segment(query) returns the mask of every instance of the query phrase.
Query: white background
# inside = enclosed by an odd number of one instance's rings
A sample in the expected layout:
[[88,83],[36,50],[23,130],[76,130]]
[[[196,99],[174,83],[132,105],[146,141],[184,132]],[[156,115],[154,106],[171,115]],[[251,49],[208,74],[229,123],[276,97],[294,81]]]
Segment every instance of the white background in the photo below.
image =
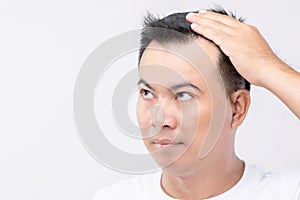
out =
[[[30,1],[0,0],[0,118],[1,122],[0,131],[0,200],[51,200],[55,199],[68,200],[92,199],[98,188],[110,185],[131,175],[118,173],[103,166],[94,159],[83,147],[77,134],[73,119],[72,96],[75,81],[82,64],[91,52],[100,44],[114,35],[141,27],[143,15],[148,11],[162,16],[177,11],[195,10],[212,6],[213,2],[235,11],[241,16],[246,17],[247,22],[256,25],[278,55],[296,69],[300,69],[299,49],[300,41],[299,37],[300,33],[299,21],[300,17],[299,4],[296,0],[275,1],[269,0],[262,1],[256,0],[249,1],[227,0],[225,4],[220,1],[209,1],[175,0],[169,1],[155,0],[147,1],[143,0],[103,1],[90,0],[80,1],[72,0]],[[249,114],[245,122],[238,131],[237,142],[238,155],[244,159],[259,165],[268,170],[274,170],[300,168],[300,123],[282,103],[272,94],[264,89],[253,87],[252,94],[252,103]],[[111,140],[118,142],[118,135]],[[99,99],[107,97],[103,95]],[[113,90],[113,87],[106,90]]]

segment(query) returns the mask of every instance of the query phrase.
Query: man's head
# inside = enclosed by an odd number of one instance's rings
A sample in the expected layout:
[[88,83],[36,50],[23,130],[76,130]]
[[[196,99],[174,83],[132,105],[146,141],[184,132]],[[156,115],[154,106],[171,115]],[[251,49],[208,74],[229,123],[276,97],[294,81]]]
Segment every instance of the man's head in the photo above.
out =
[[[189,12],[184,12],[180,13],[175,13],[161,19],[157,18],[149,14],[144,20],[144,28],[141,34],[141,45],[139,51],[139,63],[145,50],[150,43],[155,40],[163,44],[174,43],[188,43],[188,38],[195,40],[198,38],[204,38],[204,37],[193,31],[190,27],[191,24],[186,20],[186,16]],[[223,53],[219,47],[218,48],[219,49],[218,64],[219,70],[224,82],[227,94],[229,94],[240,89],[245,89],[250,91],[250,83],[245,79],[236,71],[229,58]],[[211,11],[236,18],[236,16],[231,13],[229,13],[222,9],[211,9]],[[242,22],[245,21],[241,18],[237,19]]]
[[[250,85],[244,78],[240,76],[232,65],[228,57],[221,52],[220,48],[210,41],[190,30],[190,23],[186,21],[186,13],[175,13],[160,20],[150,16],[145,18],[145,26],[142,32],[141,45],[139,59],[139,74],[140,78],[139,85],[140,94],[137,106],[137,117],[144,139],[145,145],[160,166],[172,166],[167,168],[172,173],[181,174],[192,173],[199,170],[199,162],[202,167],[207,167],[232,158],[234,151],[234,142],[235,130],[242,122],[247,112],[249,105],[249,93]],[[199,153],[200,149],[209,153],[204,162],[199,160]]]

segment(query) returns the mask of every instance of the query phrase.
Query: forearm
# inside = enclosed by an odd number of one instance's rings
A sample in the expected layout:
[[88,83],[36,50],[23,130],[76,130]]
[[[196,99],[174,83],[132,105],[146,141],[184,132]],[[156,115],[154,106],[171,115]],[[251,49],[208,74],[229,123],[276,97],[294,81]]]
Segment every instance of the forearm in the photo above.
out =
[[266,73],[260,81],[258,85],[263,87],[269,90],[270,91],[283,101],[296,116],[300,119],[300,73],[296,71],[281,61],[276,61],[278,62],[274,63],[270,67],[271,70],[265,71],[263,72]]

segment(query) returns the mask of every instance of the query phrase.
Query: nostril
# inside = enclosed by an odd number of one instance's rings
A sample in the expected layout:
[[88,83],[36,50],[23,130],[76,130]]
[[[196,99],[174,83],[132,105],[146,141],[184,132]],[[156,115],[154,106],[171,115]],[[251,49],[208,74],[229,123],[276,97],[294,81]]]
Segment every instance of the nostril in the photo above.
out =
[[164,123],[163,128],[172,128],[170,125],[166,124],[165,125]]
[[169,118],[169,116],[164,122],[163,127],[167,127],[173,129],[175,129],[177,127],[177,123],[175,118],[171,117],[173,118]]

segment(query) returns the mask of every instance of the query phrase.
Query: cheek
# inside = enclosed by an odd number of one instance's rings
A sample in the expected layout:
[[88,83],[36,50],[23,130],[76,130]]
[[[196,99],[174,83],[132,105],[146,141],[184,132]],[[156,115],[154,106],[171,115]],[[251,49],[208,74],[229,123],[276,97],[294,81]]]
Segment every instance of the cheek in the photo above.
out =
[[211,118],[211,107],[209,103],[208,102],[204,103],[202,103],[198,102],[197,104],[191,107],[187,106],[183,106],[182,109],[183,109],[182,116],[182,126],[181,128],[187,143],[191,144],[192,143],[197,143],[197,145],[200,145],[208,130]]
[[199,106],[199,128],[201,128],[201,129],[205,127],[207,128],[208,127],[211,120],[211,107],[210,103],[208,103],[204,105],[203,104]]
[[199,107],[196,105],[182,105],[181,119],[182,123],[181,123],[184,128],[187,129],[193,129],[195,130],[199,121]]
[[193,104],[183,105],[182,108],[182,119],[183,125],[187,124],[190,127],[194,128],[195,131],[199,125],[200,128],[201,127],[204,125],[208,124],[211,118],[211,106],[209,102],[210,101],[200,101]]
[[141,129],[142,128],[148,126],[149,126],[149,125],[151,121],[150,115],[149,114],[149,110],[150,106],[148,102],[148,104],[143,100],[139,97],[137,103],[136,113],[138,122]]

